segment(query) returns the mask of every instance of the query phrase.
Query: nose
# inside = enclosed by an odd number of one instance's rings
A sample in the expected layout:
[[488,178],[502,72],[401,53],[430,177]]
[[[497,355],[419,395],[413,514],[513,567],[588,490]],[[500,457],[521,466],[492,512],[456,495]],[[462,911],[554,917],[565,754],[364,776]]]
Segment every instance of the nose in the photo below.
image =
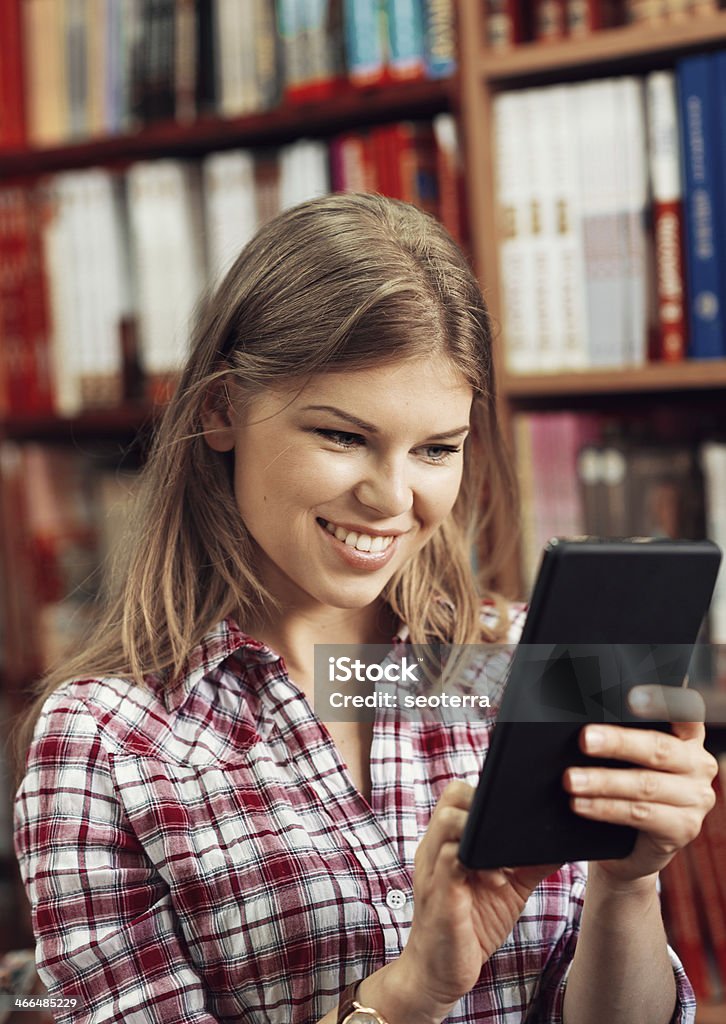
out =
[[370,460],[365,475],[355,488],[355,495],[360,503],[373,510],[380,516],[390,518],[400,515],[410,510],[413,504],[413,489],[404,464],[396,460]]

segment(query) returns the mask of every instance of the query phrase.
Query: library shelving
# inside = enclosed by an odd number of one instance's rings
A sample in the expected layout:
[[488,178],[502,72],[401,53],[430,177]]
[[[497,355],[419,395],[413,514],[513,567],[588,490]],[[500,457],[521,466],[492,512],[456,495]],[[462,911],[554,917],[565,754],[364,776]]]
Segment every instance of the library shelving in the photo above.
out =
[[[644,21],[554,41],[523,43],[496,51],[485,44],[485,5],[475,0],[460,0],[458,30],[460,82],[460,113],[465,144],[466,176],[472,255],[498,333],[495,360],[498,374],[500,407],[510,440],[514,444],[513,421],[518,413],[541,410],[575,411],[584,413],[646,411],[681,422],[691,438],[703,419],[703,429],[726,433],[726,360],[685,360],[675,363],[656,362],[620,369],[601,369],[555,372],[514,373],[505,363],[507,337],[503,329],[503,298],[499,256],[502,227],[498,223],[493,104],[499,93],[672,68],[679,57],[726,48],[726,12],[718,11],[676,18]],[[726,1002],[699,1004],[697,1024],[707,1024],[725,1019]],[[726,750],[726,725],[709,728],[709,745],[715,752]],[[723,695],[717,694],[710,709],[713,717],[726,723]],[[506,583],[515,590],[521,587],[521,578],[515,572]]]

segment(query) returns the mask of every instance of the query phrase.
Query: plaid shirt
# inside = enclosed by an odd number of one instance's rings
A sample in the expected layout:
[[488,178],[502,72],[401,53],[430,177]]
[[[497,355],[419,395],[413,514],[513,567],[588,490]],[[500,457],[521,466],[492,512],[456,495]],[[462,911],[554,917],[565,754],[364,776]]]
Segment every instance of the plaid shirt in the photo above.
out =
[[[165,687],[159,682],[146,689],[115,679],[86,679],[66,684],[48,699],[37,728],[16,805],[16,849],[33,910],[39,972],[51,996],[77,997],[81,1009],[57,1012],[57,1020],[77,1024],[214,1024],[312,1024],[334,1007],[342,987],[399,956],[411,927],[413,856],[444,786],[454,777],[476,783],[488,742],[492,721],[435,724],[377,712],[370,759],[372,794],[370,805],[359,795],[326,729],[275,654],[227,619],[206,637],[189,660],[188,671]],[[510,936],[486,963],[476,987],[456,1005],[449,1022],[560,1022],[566,975],[574,951],[585,888],[585,865],[569,863],[535,889]],[[673,957],[679,992],[678,1022],[693,1019],[693,995],[678,961]],[[503,678],[509,656],[492,654],[487,672]]]

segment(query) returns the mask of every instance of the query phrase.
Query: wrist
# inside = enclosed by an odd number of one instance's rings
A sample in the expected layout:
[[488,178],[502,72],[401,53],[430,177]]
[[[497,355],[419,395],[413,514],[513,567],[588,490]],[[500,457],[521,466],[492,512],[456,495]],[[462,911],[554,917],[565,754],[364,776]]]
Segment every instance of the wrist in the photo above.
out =
[[625,898],[629,900],[640,899],[647,902],[657,895],[657,886],[658,872],[633,878],[620,877],[617,873],[610,871],[606,865],[595,862],[591,862],[588,868],[588,877],[587,888],[592,892],[596,893],[604,898],[614,899]]
[[374,1007],[389,1024],[441,1024],[456,1002],[442,1002],[433,995],[426,992],[408,958],[403,954],[398,958],[360,982],[357,992],[357,1001],[363,1005]]

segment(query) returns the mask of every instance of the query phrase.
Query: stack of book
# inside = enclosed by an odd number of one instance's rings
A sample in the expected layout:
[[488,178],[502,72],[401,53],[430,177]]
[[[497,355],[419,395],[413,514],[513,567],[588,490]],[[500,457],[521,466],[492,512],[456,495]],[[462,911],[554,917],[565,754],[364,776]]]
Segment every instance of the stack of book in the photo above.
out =
[[171,380],[182,364],[198,300],[215,284],[259,226],[283,209],[333,190],[369,190],[408,200],[442,219],[453,235],[463,242],[465,221],[455,121],[444,113],[431,122],[402,122],[344,134],[328,143],[302,139],[278,149],[214,152],[200,162],[162,159],[134,164],[126,172],[97,168],[51,175],[38,185],[0,187],[0,416],[57,414],[72,416],[89,407],[114,407],[129,397],[141,367],[151,400],[163,400]]
[[483,0],[486,42],[492,50],[502,51],[525,42],[546,44],[564,39],[581,37],[601,30],[629,24],[661,24],[670,21],[683,23],[684,19],[711,14],[719,9],[719,0]]
[[454,0],[119,0],[109,3],[80,0],[4,0],[0,7],[0,149],[50,145],[131,131],[157,121],[191,122],[202,116],[240,117],[269,109],[281,103],[309,102],[331,97],[342,89],[448,76],[455,70]]
[[674,72],[653,72],[644,79],[631,76],[502,93],[494,99],[495,154],[505,348],[508,370],[517,373],[639,366],[650,360],[676,360],[726,357],[723,308],[726,301],[726,240],[721,227],[726,221],[726,200],[721,184],[726,163],[721,122],[726,104],[726,52],[682,59]]

